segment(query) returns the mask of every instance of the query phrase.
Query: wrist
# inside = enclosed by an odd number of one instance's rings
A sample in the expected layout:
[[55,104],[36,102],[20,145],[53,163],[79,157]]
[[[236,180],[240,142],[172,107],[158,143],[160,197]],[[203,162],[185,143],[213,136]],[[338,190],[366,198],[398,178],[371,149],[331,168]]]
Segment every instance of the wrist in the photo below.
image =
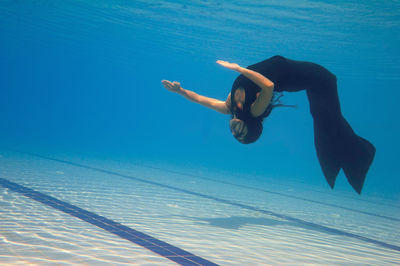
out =
[[180,87],[176,90],[176,94],[177,93],[181,95],[185,95],[186,94],[186,90],[181,87]]

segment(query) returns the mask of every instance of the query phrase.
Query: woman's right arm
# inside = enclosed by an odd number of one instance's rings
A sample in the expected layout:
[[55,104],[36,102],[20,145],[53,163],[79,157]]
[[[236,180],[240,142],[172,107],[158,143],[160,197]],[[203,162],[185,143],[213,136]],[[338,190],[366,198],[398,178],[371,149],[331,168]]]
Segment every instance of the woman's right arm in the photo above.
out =
[[179,82],[171,82],[167,80],[162,80],[162,85],[163,83],[164,87],[170,91],[175,92],[183,96],[187,99],[193,102],[197,103],[214,110],[221,113],[226,114],[230,114],[230,93],[228,96],[226,100],[227,101],[223,101],[212,98],[206,97],[189,90],[186,90],[181,87]]
[[266,77],[259,73],[249,69],[241,67],[237,64],[233,63],[230,63],[226,61],[218,60],[217,63],[232,70],[236,71],[242,74],[253,82],[261,88],[261,92],[257,94],[256,100],[252,103],[250,111],[253,116],[257,117],[264,113],[271,101],[273,94],[274,87],[274,83]]

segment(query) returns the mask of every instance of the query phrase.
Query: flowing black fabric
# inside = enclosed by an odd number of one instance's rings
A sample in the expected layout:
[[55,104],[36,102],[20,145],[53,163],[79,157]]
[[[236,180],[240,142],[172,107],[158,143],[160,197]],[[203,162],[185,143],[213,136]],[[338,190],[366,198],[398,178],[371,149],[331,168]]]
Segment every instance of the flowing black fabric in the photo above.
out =
[[[366,175],[375,155],[375,147],[368,141],[355,134],[351,127],[342,115],[337,90],[336,76],[323,67],[315,63],[292,60],[279,56],[275,56],[268,59],[247,67],[265,76],[274,83],[274,91],[279,92],[285,91],[289,92],[306,91],[310,106],[310,111],[313,118],[314,126],[314,139],[316,151],[323,173],[329,185],[333,188],[340,169],[343,169],[346,176],[352,187],[360,194],[365,180]],[[239,119],[247,120],[258,119],[251,116],[250,107],[256,98],[256,94],[261,90],[257,85],[241,74],[233,84],[231,93],[232,111]],[[245,89],[245,103],[243,107],[243,111],[235,109],[234,92],[239,88]]]

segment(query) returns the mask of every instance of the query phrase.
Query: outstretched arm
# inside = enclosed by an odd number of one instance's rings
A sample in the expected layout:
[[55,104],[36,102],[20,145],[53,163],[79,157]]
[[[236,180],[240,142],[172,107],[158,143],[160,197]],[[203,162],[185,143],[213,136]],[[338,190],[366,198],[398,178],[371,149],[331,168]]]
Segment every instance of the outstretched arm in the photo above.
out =
[[272,97],[272,93],[274,88],[274,83],[267,78],[261,74],[252,70],[245,68],[239,66],[238,64],[226,62],[227,61],[218,60],[217,63],[229,69],[239,72],[252,81],[261,88],[261,92],[258,95],[256,99],[251,106],[251,114],[255,117],[259,116],[264,113],[270,102]]
[[227,101],[223,101],[212,98],[206,97],[198,94],[192,91],[183,89],[180,85],[180,83],[175,81],[171,82],[167,80],[162,80],[162,85],[163,83],[164,87],[170,91],[175,92],[183,96],[187,99],[191,101],[202,105],[224,114],[230,114],[230,96],[229,94],[226,100]]

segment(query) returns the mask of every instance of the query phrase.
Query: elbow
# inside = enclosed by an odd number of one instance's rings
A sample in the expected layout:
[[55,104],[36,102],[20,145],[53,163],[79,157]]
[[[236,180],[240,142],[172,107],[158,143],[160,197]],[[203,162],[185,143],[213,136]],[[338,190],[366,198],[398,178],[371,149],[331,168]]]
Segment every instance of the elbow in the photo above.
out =
[[231,107],[230,102],[228,103],[229,102],[225,102],[224,107],[224,114],[229,114],[227,115],[231,114]]
[[271,80],[271,83],[269,87],[268,85],[269,89],[274,90],[274,86],[275,86],[273,82]]
[[272,82],[268,84],[266,84],[263,86],[262,87],[263,91],[266,92],[272,92],[274,89],[274,83]]

